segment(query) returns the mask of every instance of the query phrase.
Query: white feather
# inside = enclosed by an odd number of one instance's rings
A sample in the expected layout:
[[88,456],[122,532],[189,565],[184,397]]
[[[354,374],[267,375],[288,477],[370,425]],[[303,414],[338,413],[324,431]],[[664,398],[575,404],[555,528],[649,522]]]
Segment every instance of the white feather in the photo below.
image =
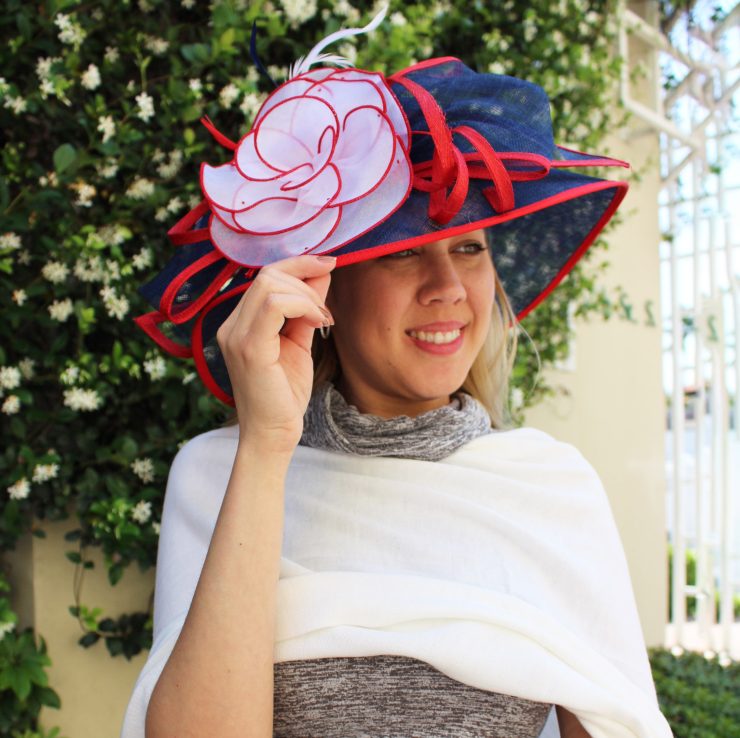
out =
[[385,4],[380,11],[369,24],[362,28],[341,29],[331,34],[315,45],[307,55],[298,59],[290,68],[289,79],[307,72],[313,64],[321,61],[336,64],[340,66],[353,66],[346,58],[332,55],[321,54],[322,50],[331,44],[349,37],[373,31],[382,21],[389,7]]

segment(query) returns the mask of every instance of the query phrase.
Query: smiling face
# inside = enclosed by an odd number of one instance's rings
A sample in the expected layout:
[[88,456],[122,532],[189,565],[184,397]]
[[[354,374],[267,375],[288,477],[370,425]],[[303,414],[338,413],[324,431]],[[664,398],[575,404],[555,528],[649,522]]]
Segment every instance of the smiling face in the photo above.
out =
[[362,412],[387,417],[402,415],[414,416],[449,403],[451,394],[460,388],[485,340],[490,324],[495,292],[494,268],[482,229],[386,256],[337,269],[333,274],[327,303],[336,320],[332,332],[341,368],[339,388],[346,400]]

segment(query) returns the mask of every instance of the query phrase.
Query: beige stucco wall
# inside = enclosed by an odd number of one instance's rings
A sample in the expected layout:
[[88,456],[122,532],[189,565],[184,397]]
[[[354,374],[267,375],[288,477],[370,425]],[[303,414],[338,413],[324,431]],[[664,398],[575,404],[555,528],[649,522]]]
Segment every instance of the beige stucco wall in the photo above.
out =
[[[563,392],[527,412],[526,422],[578,447],[599,473],[608,493],[626,552],[646,641],[653,646],[663,642],[667,589],[665,529],[664,406],[661,382],[660,328],[647,325],[646,304],[651,300],[656,321],[659,325],[658,228],[656,206],[658,182],[655,170],[646,170],[641,182],[633,184],[622,207],[624,222],[608,237],[610,266],[605,282],[623,287],[635,309],[636,324],[615,318],[605,322],[595,317],[591,322],[577,321],[573,357],[566,363],[570,369],[547,372],[546,379],[551,385],[563,388]],[[656,153],[656,143],[652,136],[612,142],[611,154],[626,158],[639,168]]]

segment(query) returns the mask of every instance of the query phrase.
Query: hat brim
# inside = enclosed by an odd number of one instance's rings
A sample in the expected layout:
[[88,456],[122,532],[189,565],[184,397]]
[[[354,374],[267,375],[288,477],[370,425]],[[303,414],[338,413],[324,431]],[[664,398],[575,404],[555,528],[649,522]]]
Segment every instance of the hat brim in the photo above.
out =
[[465,204],[452,221],[443,226],[428,218],[428,195],[413,190],[402,209],[379,228],[332,252],[340,266],[359,262],[481,229],[489,229],[492,256],[499,276],[517,317],[521,319],[535,308],[567,275],[593,242],[614,213],[627,192],[628,182],[608,181],[566,171],[552,170],[548,177],[537,182],[514,183],[517,208],[505,213],[495,214],[482,191],[490,182],[472,181]]

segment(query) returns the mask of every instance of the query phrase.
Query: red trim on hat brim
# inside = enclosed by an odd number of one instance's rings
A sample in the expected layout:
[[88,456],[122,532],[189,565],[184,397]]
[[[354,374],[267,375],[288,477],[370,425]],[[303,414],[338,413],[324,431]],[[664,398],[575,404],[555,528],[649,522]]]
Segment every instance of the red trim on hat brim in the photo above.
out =
[[193,358],[192,348],[176,342],[165,336],[157,326],[158,324],[167,320],[166,316],[158,311],[154,311],[134,318],[134,322],[158,345],[166,352],[171,355],[180,358]]
[[247,282],[246,284],[240,285],[220,295],[210,303],[204,311],[200,313],[193,328],[191,341],[192,345],[192,355],[198,374],[208,390],[218,399],[225,404],[234,407],[235,403],[232,396],[228,395],[215,380],[210,371],[203,352],[202,333],[202,323],[210,311],[226,300],[243,293],[251,286],[253,282]]
[[450,56],[439,57],[422,61],[392,74],[388,79],[392,81],[396,78],[419,70],[436,66],[444,63],[453,62],[463,63],[459,58]]
[[523,318],[545,299],[571,270],[593,242],[598,234],[610,219],[625,196],[629,186],[626,181],[601,180],[571,189],[516,210],[450,228],[446,228],[388,244],[383,244],[376,247],[337,256],[337,267],[345,266],[384,256],[396,252],[464,234],[482,228],[487,228],[534,213],[595,192],[610,189],[615,189],[614,197],[600,218],[579,247],[569,258],[554,278],[535,299],[517,315],[517,319]]
[[204,215],[210,212],[209,203],[204,199],[192,210],[184,216],[173,226],[169,230],[167,234],[170,241],[174,246],[186,245],[209,240],[209,235],[208,228],[203,228],[195,230],[191,230],[197,221]]

